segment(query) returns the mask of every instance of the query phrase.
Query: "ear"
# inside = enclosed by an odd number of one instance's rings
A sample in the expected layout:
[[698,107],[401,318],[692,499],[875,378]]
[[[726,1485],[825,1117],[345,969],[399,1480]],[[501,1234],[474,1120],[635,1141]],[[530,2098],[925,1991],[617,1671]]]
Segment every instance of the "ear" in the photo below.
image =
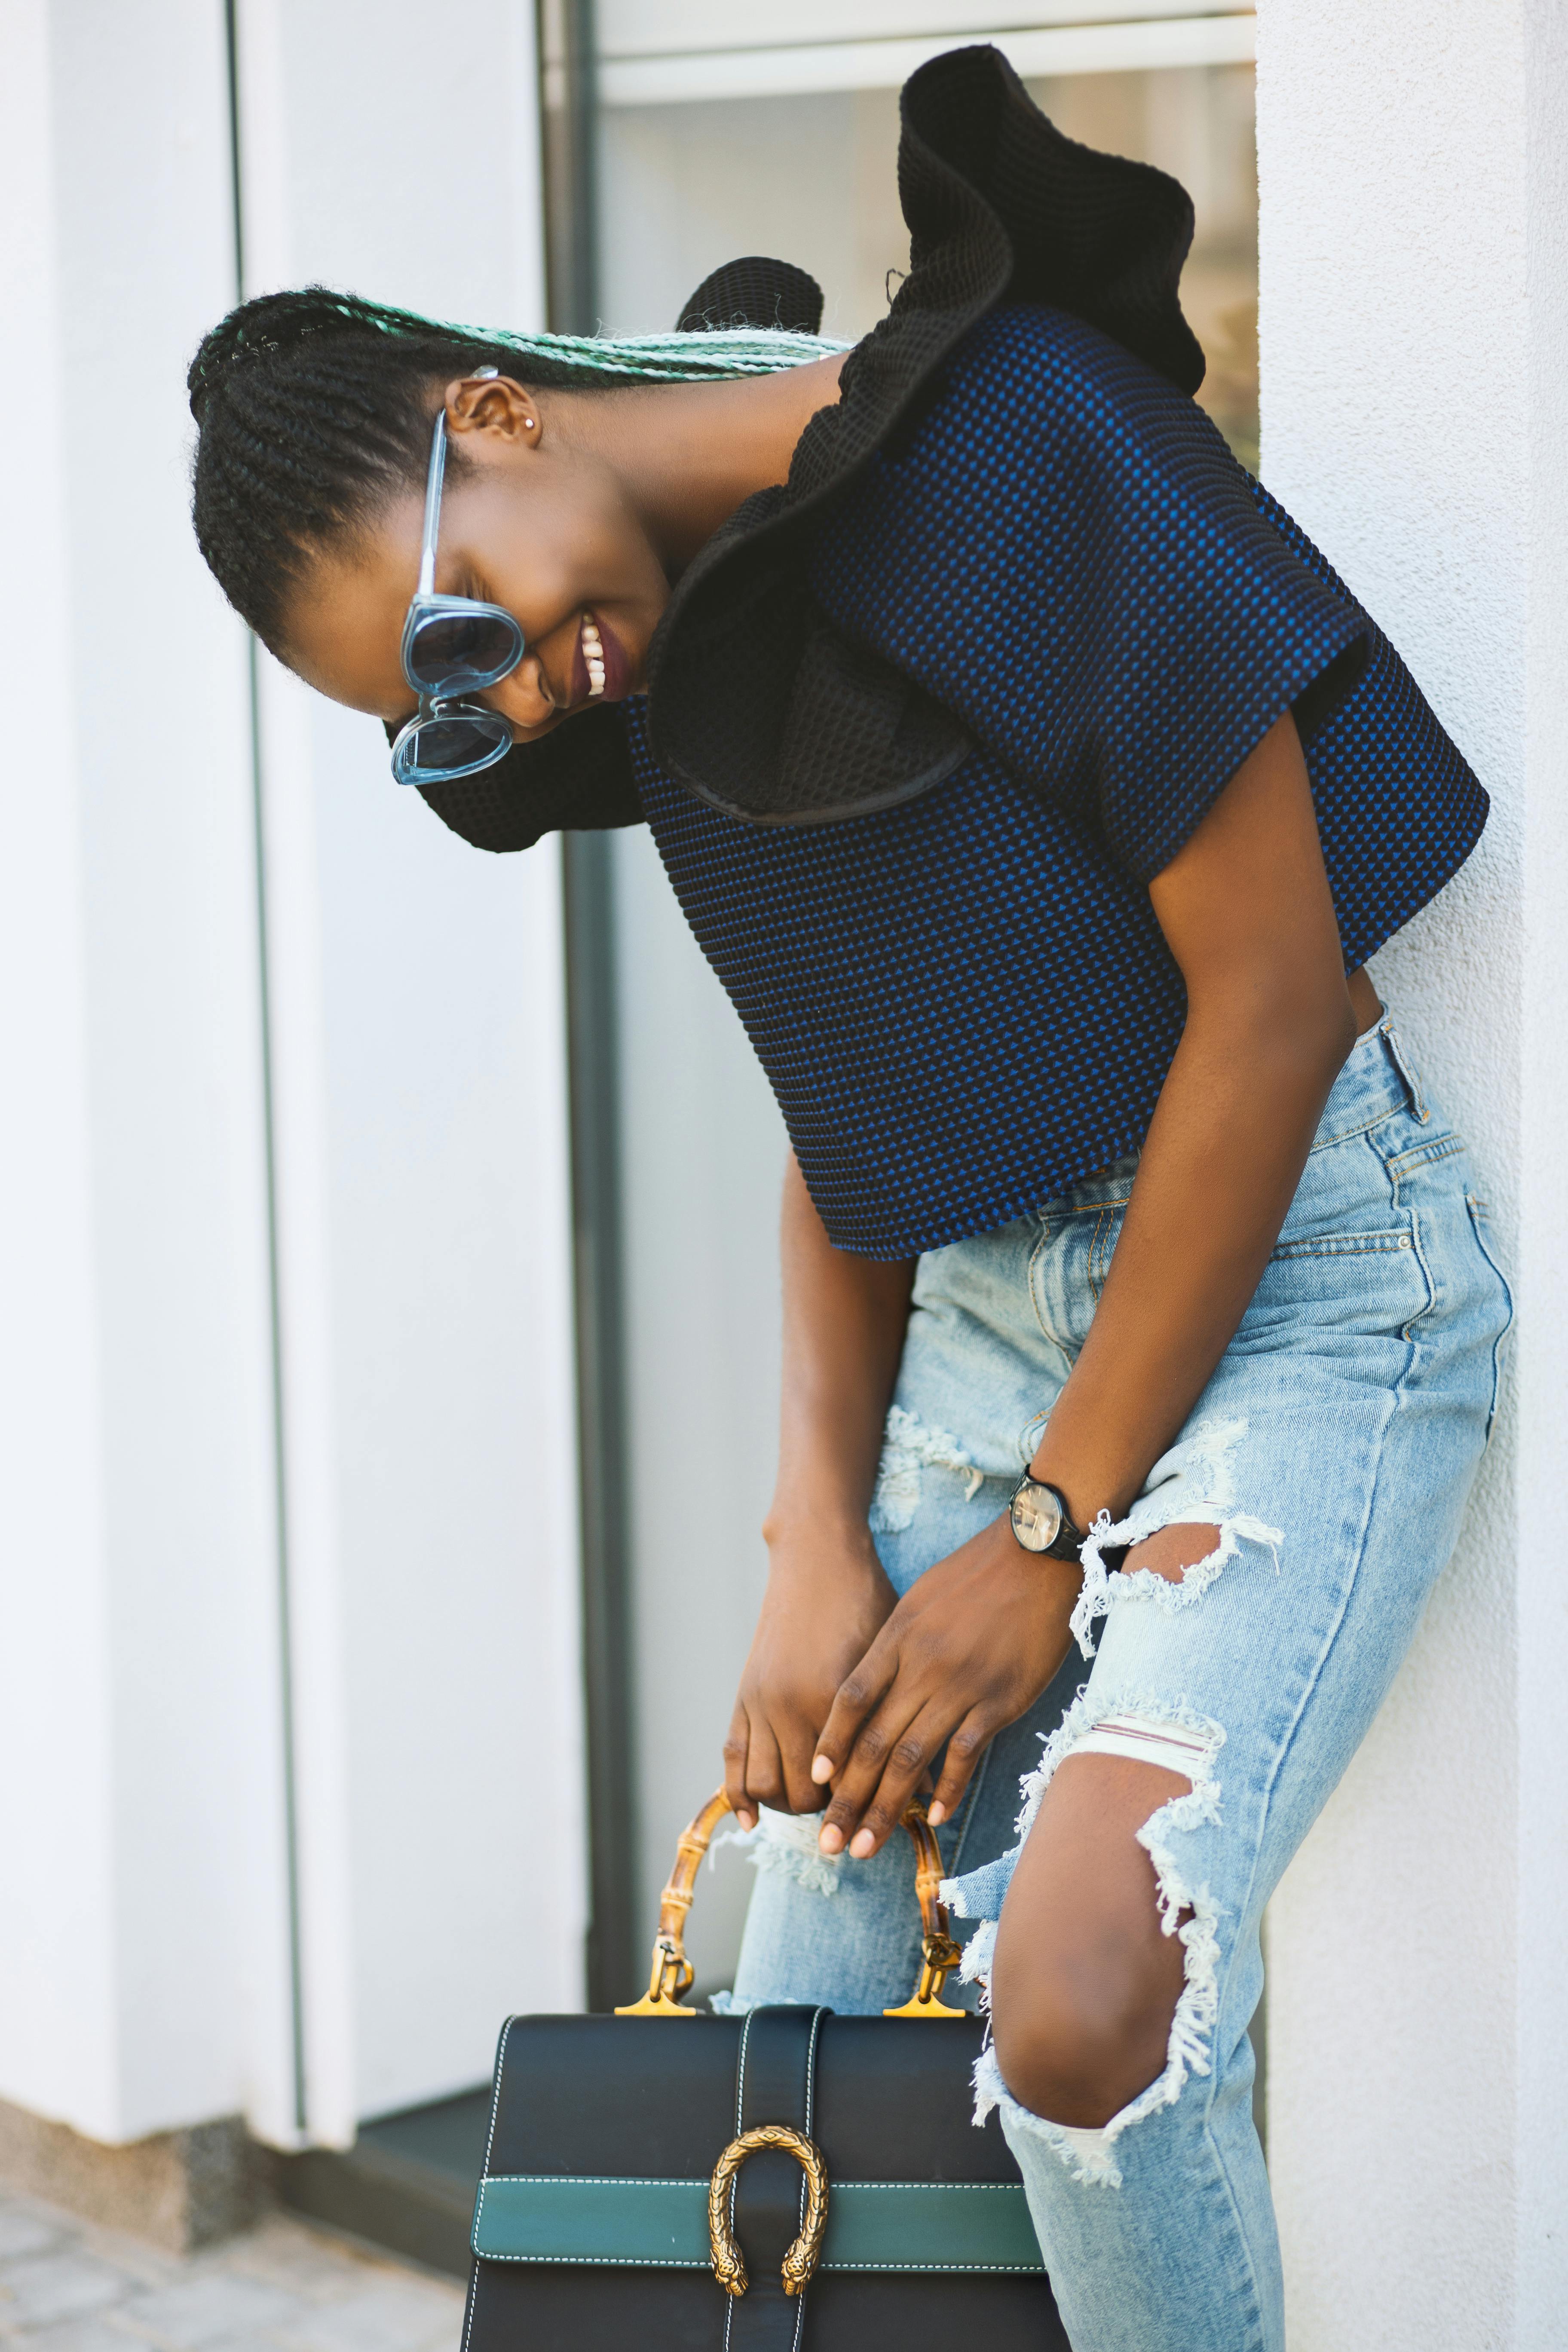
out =
[[513,379],[488,372],[454,380],[446,387],[445,403],[448,435],[489,436],[514,446],[536,446],[542,435],[538,404],[531,393]]

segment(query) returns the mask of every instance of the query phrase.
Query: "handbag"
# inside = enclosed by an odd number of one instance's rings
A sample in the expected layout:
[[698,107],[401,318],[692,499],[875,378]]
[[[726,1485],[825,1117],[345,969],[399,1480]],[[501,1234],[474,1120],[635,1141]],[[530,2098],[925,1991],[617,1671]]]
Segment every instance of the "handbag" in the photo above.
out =
[[909,2001],[879,2017],[839,2016],[823,2008],[776,2005],[730,2017],[705,2016],[681,2002],[693,1979],[682,1939],[699,1864],[729,1801],[721,1790],[683,1832],[661,1906],[647,1992],[615,2015],[515,2015],[500,2032],[484,2168],[476,2197],[464,2352],[946,2352],[965,2341],[993,2352],[1069,2352],[1030,2221],[1020,2174],[999,2128],[973,2127],[971,2074],[984,2040],[983,2020],[942,2000],[944,1979],[960,1957],[940,1896],[942,1860],[921,1803],[908,1810],[923,1937],[920,1977]]

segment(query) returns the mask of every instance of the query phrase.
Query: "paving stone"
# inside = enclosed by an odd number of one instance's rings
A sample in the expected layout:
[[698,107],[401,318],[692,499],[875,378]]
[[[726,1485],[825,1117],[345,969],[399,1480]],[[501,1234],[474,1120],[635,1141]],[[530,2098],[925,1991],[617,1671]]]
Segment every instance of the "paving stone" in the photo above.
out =
[[0,2326],[38,2328],[50,2323],[80,2316],[121,2301],[141,2285],[127,2272],[68,2244],[58,2252],[47,2252],[8,2264],[0,2275]]
[[62,2234],[60,2222],[36,2208],[8,2200],[0,2204],[0,2267],[19,2257],[35,2253],[58,2243]]
[[220,2342],[282,2328],[300,2317],[305,2308],[298,2297],[275,2287],[217,2268],[125,2301],[121,2315],[126,2322],[171,2352],[205,2352]]
[[462,2288],[289,2215],[274,2212],[247,2234],[189,2257],[171,2255],[80,2221],[37,2200],[0,2192],[0,2347],[6,2352],[456,2352],[463,2302]]
[[60,2326],[34,2330],[4,2340],[18,2348],[16,2352],[146,2352],[146,2339],[130,2335],[111,2312],[82,2320],[68,2321]]
[[[0,2200],[0,2211],[26,2209],[52,2230],[58,2250],[72,2249],[100,2261],[125,2274],[128,2294],[143,2291],[185,2274],[190,2258],[149,2245],[146,2242],[89,2222],[34,2199],[14,2207]],[[0,2265],[0,2280],[5,2275]]]
[[271,2216],[251,2231],[194,2258],[203,2270],[216,2268],[287,2290],[306,2299],[348,2293],[397,2267],[390,2257],[371,2254],[354,2243],[332,2236],[288,2216]]

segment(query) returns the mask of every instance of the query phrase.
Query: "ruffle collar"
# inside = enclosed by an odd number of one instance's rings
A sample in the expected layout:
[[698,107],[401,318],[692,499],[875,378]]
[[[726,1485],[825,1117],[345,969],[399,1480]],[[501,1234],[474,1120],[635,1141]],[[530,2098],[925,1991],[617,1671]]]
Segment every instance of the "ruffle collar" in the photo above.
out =
[[1177,287],[1193,234],[1193,205],[1180,184],[1152,167],[1093,151],[1063,136],[1037,109],[1003,54],[988,45],[950,52],[918,70],[901,91],[899,183],[911,244],[910,268],[885,320],[853,350],[842,373],[839,402],[815,415],[797,446],[787,482],[749,499],[706,544],[678,583],[649,652],[649,728],[656,756],[679,784],[729,814],[753,823],[816,823],[887,807],[924,792],[960,764],[972,748],[959,720],[891,665],[843,639],[816,607],[808,586],[813,530],[879,452],[916,422],[940,389],[942,364],[976,321],[1004,300],[1035,301],[1067,310],[1100,330],[1190,395],[1202,383],[1204,355],[1181,310]]

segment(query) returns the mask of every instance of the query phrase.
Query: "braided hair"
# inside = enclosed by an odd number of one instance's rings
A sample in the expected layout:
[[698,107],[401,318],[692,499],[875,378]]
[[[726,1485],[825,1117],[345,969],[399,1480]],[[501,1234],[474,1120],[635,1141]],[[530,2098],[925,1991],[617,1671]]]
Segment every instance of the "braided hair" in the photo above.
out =
[[[710,380],[771,373],[844,347],[804,333],[734,329],[623,340],[499,333],[445,324],[317,286],[254,299],[237,307],[205,337],[187,373],[187,392],[199,432],[194,464],[193,521],[201,552],[230,603],[266,645],[279,651],[288,601],[314,551],[342,543],[389,500],[423,484],[441,386],[490,365],[543,389],[605,389],[630,383]],[[460,473],[462,453],[454,447],[447,462]]]

